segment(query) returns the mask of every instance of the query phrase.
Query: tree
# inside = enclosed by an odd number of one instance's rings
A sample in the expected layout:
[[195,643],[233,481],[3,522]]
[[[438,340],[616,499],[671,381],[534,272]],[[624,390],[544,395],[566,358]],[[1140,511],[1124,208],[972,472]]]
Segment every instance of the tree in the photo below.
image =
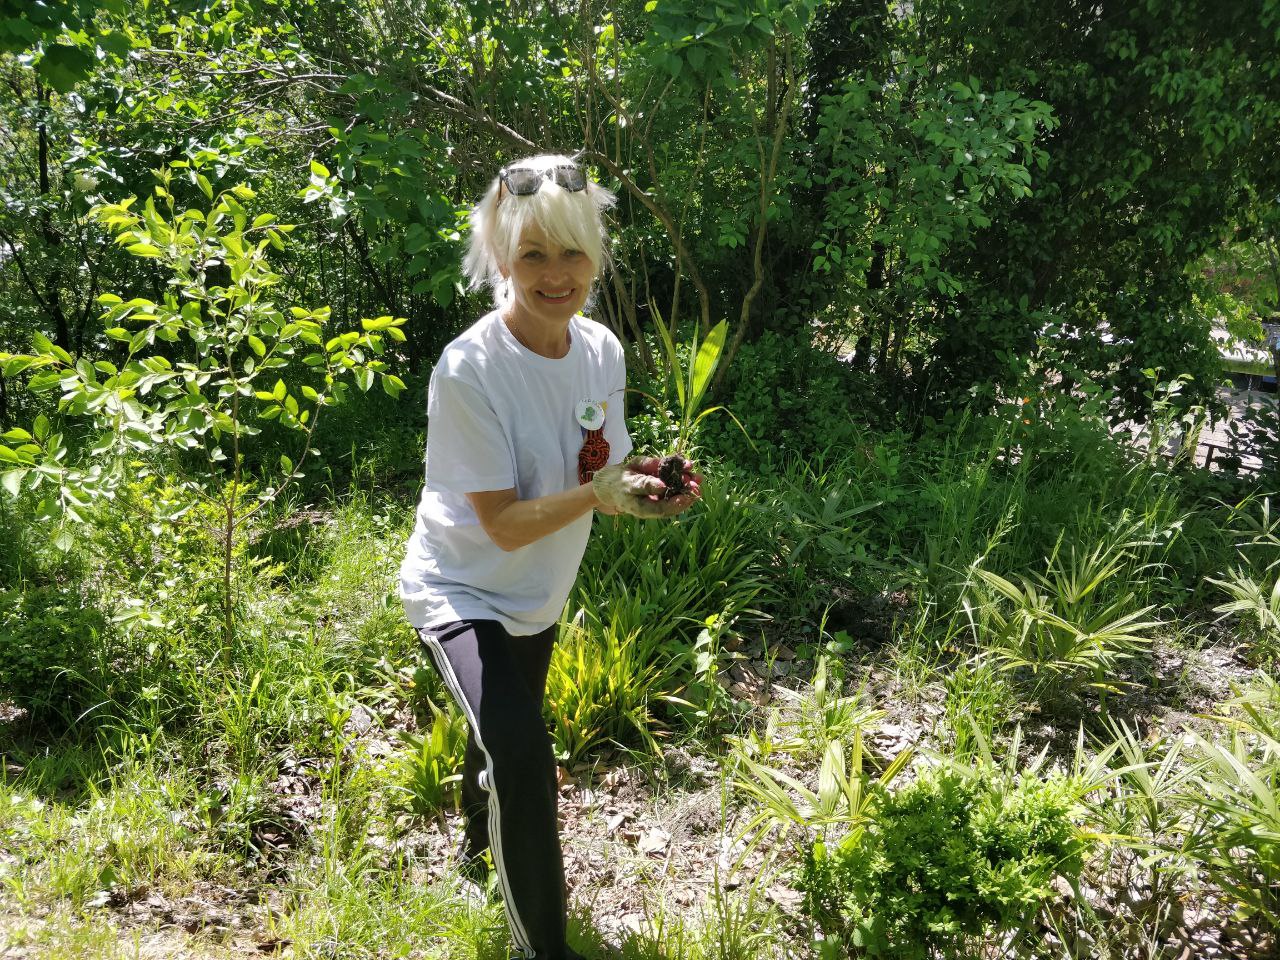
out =
[[[95,501],[111,498],[126,480],[175,462],[186,464],[190,498],[216,503],[222,511],[222,588],[224,644],[229,651],[235,637],[234,546],[248,520],[298,478],[307,459],[317,453],[311,442],[323,409],[343,399],[348,378],[367,391],[377,379],[394,396],[404,387],[382,358],[387,340],[403,342],[402,320],[386,316],[362,322],[362,328],[325,339],[321,331],[330,309],[282,305],[274,299],[282,278],[270,265],[268,250],[283,251],[291,225],[278,223],[273,213],[252,214],[245,204],[256,196],[246,183],[218,191],[197,163],[179,161],[159,174],[154,193],[135,211],[136,197],[95,208],[94,215],[132,255],[161,263],[173,277],[161,299],[101,295],[108,337],[124,346],[122,361],[78,359],[37,331],[32,354],[0,354],[0,366],[9,379],[32,370],[31,391],[57,394],[58,414],[87,421],[95,438],[88,449],[74,450],[53,420],[41,414],[29,430],[17,427],[3,434],[0,461],[8,465],[0,480],[12,496],[29,490],[41,496],[38,514],[57,527],[56,542],[69,546],[72,527]],[[263,432],[254,421],[275,421],[298,435],[298,452],[279,457],[279,479],[258,490],[244,470],[246,446]],[[190,179],[208,199],[208,208],[177,209],[172,188],[179,177]]]

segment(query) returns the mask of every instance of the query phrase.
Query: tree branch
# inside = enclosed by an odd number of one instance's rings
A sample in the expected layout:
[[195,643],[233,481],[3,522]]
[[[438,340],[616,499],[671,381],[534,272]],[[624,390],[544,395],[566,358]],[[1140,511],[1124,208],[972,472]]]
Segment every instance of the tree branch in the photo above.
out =
[[766,164],[762,145],[756,137],[761,164],[759,217],[753,254],[753,282],[742,301],[738,326],[734,333],[726,354],[718,369],[714,387],[718,388],[724,374],[744,339],[749,326],[751,306],[763,286],[764,276],[762,257],[768,221],[769,198],[776,176],[781,151],[797,86],[793,72],[790,39],[784,41],[784,59],[787,88],[782,104],[777,113],[770,154]]

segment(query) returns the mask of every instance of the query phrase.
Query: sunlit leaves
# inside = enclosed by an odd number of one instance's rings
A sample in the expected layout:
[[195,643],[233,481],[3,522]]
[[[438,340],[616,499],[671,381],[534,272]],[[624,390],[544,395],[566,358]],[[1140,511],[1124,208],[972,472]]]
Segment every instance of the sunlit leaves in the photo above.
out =
[[[403,341],[403,318],[384,316],[365,322],[364,329],[330,337],[325,350],[302,353],[301,348],[321,346],[329,308],[279,307],[269,293],[280,279],[266,256],[267,242],[253,242],[253,232],[273,227],[279,237],[288,231],[269,212],[251,216],[245,205],[257,195],[248,184],[236,184],[214,194],[208,212],[174,211],[168,189],[146,199],[139,211],[130,200],[96,207],[92,215],[115,234],[117,243],[135,256],[158,261],[173,275],[162,300],[105,294],[98,298],[107,335],[126,347],[123,363],[78,361],[42,333],[34,333],[32,354],[0,354],[0,364],[8,376],[39,369],[27,384],[34,391],[59,391],[58,410],[64,417],[87,416],[102,441],[94,447],[91,464],[67,464],[67,448],[45,417],[37,420],[30,431],[14,430],[5,438],[20,445],[0,447],[0,460],[15,467],[1,475],[9,493],[47,488],[46,514],[77,519],[76,504],[112,495],[133,456],[166,450],[205,450],[213,479],[226,461],[238,464],[248,441],[260,432],[253,419],[273,421],[303,434],[302,447],[307,452],[320,409],[341,400],[342,378],[350,377],[366,390],[379,380],[388,394],[397,395],[405,384],[386,370],[384,340]],[[152,350],[158,343],[187,342],[181,361]],[[300,475],[305,455],[295,464],[287,455],[286,481]],[[208,271],[224,265],[230,281],[213,285]],[[170,183],[174,169],[159,171],[162,185]]]

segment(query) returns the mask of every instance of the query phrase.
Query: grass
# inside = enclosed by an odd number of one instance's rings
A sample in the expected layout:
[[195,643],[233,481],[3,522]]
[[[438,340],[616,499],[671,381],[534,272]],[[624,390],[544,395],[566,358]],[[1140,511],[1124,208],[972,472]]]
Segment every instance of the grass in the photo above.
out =
[[[898,790],[935,762],[982,766],[994,749],[1019,771],[1097,763],[1076,824],[1096,839],[1082,877],[1101,894],[1065,905],[1046,894],[1041,919],[1054,933],[1016,939],[1015,956],[1060,956],[1059,940],[1160,953],[1175,906],[1205,896],[1267,935],[1274,872],[1275,734],[1271,687],[1258,680],[1249,699],[1193,708],[1229,721],[1189,717],[1197,649],[1212,644],[1211,629],[1239,636],[1241,677],[1275,650],[1269,588],[1280,549],[1269,501],[1131,456],[1097,425],[1055,426],[966,417],[922,436],[865,430],[848,446],[750,478],[711,464],[705,503],[673,525],[599,518],[551,666],[548,719],[572,782],[565,793],[576,865],[594,879],[576,892],[572,940],[583,948],[610,942],[627,958],[821,957],[801,903],[778,898],[795,887],[795,849],[767,839],[735,875],[716,865],[742,829],[771,804],[798,836],[846,830],[876,814],[864,801],[889,770],[873,739],[886,724],[919,730],[882,790]],[[82,658],[62,700],[0,725],[0,932],[29,957],[221,956],[239,943],[289,945],[295,957],[506,958],[501,906],[468,897],[450,863],[457,823],[449,812],[462,726],[418,652],[393,593],[399,558],[413,521],[411,494],[385,486],[404,458],[384,456],[336,498],[321,486],[260,516],[236,554],[237,645],[223,650],[206,592],[211,535],[197,515],[168,526],[176,489],[157,477],[103,510],[69,556],[45,548],[29,515],[6,513],[5,587],[35,612],[14,608],[6,624],[54,623]],[[682,802],[701,804],[707,823],[652,855],[639,849],[649,823]],[[1111,924],[1095,907],[1130,887],[1144,891],[1153,927]],[[74,594],[103,614],[100,629],[65,613]],[[1183,674],[1163,675],[1156,649],[1179,653]],[[190,912],[129,911],[152,896]],[[760,705],[734,695],[744,676],[765,693]],[[612,877],[591,858],[607,847],[620,859]],[[1052,698],[1030,680],[1061,674]],[[590,819],[574,805],[601,793]],[[608,832],[612,808],[628,818]]]

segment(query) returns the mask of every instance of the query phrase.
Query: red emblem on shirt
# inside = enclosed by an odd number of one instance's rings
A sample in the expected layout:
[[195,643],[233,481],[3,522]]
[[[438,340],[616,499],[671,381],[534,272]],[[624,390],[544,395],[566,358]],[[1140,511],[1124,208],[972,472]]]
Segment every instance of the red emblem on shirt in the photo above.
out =
[[584,441],[578,455],[578,474],[580,483],[585,484],[591,480],[595,472],[604,467],[608,462],[610,447],[602,428],[586,431]]

